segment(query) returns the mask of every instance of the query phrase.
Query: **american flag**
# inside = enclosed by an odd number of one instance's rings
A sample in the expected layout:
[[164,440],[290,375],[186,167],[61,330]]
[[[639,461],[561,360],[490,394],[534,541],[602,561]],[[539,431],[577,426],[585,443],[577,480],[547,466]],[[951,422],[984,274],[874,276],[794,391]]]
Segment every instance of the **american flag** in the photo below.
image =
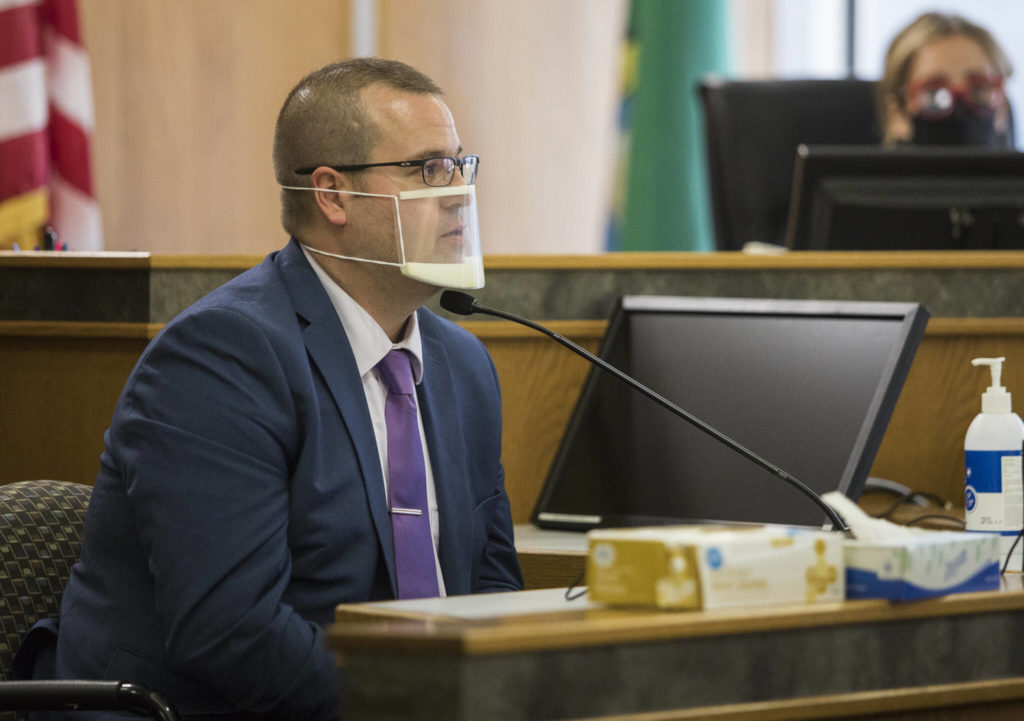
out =
[[58,245],[72,250],[93,251],[102,249],[101,217],[92,188],[89,142],[94,126],[89,60],[81,41],[75,0],[0,0],[0,248],[22,247],[27,250],[42,246],[43,230],[47,225],[56,231]]

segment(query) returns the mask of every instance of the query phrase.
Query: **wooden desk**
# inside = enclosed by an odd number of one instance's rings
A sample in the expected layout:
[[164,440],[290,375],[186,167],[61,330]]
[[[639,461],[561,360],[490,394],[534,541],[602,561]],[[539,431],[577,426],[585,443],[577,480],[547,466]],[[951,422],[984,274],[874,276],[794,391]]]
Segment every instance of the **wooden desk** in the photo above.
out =
[[582,532],[544,530],[530,524],[517,524],[514,528],[515,545],[524,579],[525,589],[530,590],[556,588],[582,583],[586,560],[587,550],[586,534]]
[[385,719],[507,720],[588,719],[651,721],[706,719],[745,721],[772,719],[1019,719],[1024,712],[1024,596],[1020,576],[1011,576],[1000,591],[958,595],[900,606],[879,600],[710,612],[666,612],[602,608],[583,599],[567,603],[559,590],[446,599],[339,606],[328,640],[337,652],[344,679],[343,706],[346,717],[358,721]]

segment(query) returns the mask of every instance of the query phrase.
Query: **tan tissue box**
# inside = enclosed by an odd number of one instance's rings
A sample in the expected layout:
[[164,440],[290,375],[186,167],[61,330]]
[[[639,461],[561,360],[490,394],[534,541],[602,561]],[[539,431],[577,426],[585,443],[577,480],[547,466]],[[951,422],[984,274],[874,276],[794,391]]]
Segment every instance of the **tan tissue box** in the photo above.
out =
[[599,603],[651,606],[667,609],[705,609],[843,600],[846,588],[841,534],[781,526],[734,527],[686,525],[645,528],[592,530],[588,534],[587,584],[590,599]]

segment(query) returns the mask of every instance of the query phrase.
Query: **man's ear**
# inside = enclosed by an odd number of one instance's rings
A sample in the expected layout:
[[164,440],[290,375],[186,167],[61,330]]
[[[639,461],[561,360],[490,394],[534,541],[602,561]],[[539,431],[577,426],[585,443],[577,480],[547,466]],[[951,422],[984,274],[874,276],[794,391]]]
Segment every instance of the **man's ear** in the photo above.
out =
[[[344,193],[330,192],[313,192],[317,205],[324,217],[331,223],[337,225],[344,225],[347,221],[346,203],[347,197]],[[327,190],[345,190],[343,177],[337,172],[325,167],[319,167],[313,174],[311,178],[313,189],[321,188]]]

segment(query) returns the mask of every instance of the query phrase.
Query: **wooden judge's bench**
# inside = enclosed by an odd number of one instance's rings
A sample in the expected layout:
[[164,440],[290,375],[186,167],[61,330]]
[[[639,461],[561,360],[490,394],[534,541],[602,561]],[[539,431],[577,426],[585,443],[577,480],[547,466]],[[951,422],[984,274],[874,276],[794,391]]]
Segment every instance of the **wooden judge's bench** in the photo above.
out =
[[[589,349],[596,350],[618,296],[638,294],[921,302],[932,316],[870,474],[959,503],[962,495],[963,437],[988,379],[968,362],[974,357],[1006,355],[1003,377],[1010,390],[1024,395],[1024,251],[981,252],[797,253],[771,257],[733,253],[629,253],[592,256],[487,256],[487,288],[474,293],[481,301],[542,322]],[[262,260],[251,256],[151,256],[145,253],[79,254],[0,251],[0,483],[43,477],[91,483],[97,471],[103,436],[121,388],[142,350],[167,320],[198,298]],[[484,341],[494,358],[502,386],[506,483],[516,524],[527,522],[589,367],[585,361],[537,333],[507,321],[454,318]]]
[[697,612],[602,608],[581,599],[566,601],[561,589],[510,594],[339,606],[329,636],[343,672],[342,714],[350,720],[542,721],[567,718],[612,721],[762,721],[787,719],[962,720],[1007,721],[1024,717],[1024,592],[1019,575],[1008,576],[1001,591],[957,595],[915,603],[893,604],[879,600]]
[[[353,718],[540,719],[596,718],[659,721],[674,719],[899,718],[903,719],[1024,718],[1024,595],[1015,576],[1003,591],[901,605],[865,602],[720,614],[621,611],[566,605],[524,611],[476,602],[485,615],[468,617],[459,608],[412,609],[411,618],[395,619],[393,608],[348,611],[331,635],[347,680]],[[1024,393],[1024,252],[806,253],[775,256],[663,253],[486,258],[487,288],[475,294],[484,303],[538,320],[594,351],[618,296],[636,294],[921,302],[932,315],[870,473],[962,505],[963,438],[988,377],[969,363],[976,356],[1006,356],[1003,378],[1020,408]],[[0,484],[41,477],[91,483],[98,469],[104,434],[122,385],[147,342],[182,308],[262,259],[258,258],[0,252]],[[564,586],[579,575],[584,559],[581,539],[559,540],[526,525],[589,367],[585,361],[532,331],[504,321],[474,319],[461,323],[484,341],[494,358],[502,386],[504,462],[520,556],[529,589]],[[390,694],[397,706],[379,705]]]

